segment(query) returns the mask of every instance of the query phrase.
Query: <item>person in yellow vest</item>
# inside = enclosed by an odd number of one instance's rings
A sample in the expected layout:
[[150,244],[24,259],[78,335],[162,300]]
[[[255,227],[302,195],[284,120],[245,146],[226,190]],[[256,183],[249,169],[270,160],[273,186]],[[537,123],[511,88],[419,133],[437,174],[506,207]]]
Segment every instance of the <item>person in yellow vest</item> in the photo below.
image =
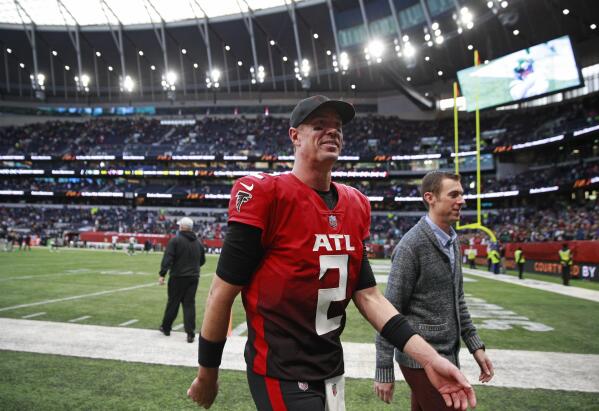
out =
[[466,253],[468,262],[469,262],[469,267],[472,269],[476,269],[476,265],[475,258],[476,260],[477,250],[474,248],[469,248]]
[[515,262],[518,268],[518,273],[519,279],[523,279],[523,269],[525,261],[525,259],[522,248],[518,247],[516,251],[514,252],[514,256]]
[[490,258],[492,266],[492,272],[495,274],[499,274],[500,266],[501,259],[499,251],[494,247],[490,250],[489,256],[488,257]]
[[561,265],[562,269],[562,275],[563,285],[568,286],[570,278],[570,269],[573,263],[572,255],[571,251],[568,247],[568,243],[564,243],[561,250],[558,251]]

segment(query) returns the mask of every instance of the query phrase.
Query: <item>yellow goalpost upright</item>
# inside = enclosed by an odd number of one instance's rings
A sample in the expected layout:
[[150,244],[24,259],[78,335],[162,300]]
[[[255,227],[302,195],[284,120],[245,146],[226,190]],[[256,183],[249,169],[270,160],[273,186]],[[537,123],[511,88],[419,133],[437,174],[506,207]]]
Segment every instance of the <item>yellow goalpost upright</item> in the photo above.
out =
[[[480,230],[484,232],[491,238],[492,242],[497,242],[496,237],[493,231],[482,224],[481,207],[481,177],[480,154],[480,117],[478,101],[479,89],[479,78],[477,78],[475,98],[475,126],[476,130],[475,134],[476,142],[476,201],[477,219],[475,223],[461,225],[459,221],[456,226],[457,230],[471,229]],[[459,147],[458,124],[458,108],[457,104],[458,90],[458,85],[455,81],[453,84],[454,122],[454,144],[455,142],[454,156],[455,173],[459,175],[459,159],[458,152]],[[479,63],[479,57],[478,50],[474,50],[474,64],[476,67]]]

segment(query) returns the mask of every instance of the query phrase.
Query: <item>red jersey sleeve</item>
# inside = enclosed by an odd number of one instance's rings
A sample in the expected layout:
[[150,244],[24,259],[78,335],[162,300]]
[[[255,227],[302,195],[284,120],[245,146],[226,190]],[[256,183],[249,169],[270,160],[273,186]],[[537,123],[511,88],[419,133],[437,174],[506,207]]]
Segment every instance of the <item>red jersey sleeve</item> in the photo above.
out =
[[249,176],[238,179],[232,188],[228,211],[230,222],[237,222],[253,226],[261,229],[265,231],[270,213],[271,204],[274,198],[273,191],[272,178],[266,175],[261,175],[257,176]]

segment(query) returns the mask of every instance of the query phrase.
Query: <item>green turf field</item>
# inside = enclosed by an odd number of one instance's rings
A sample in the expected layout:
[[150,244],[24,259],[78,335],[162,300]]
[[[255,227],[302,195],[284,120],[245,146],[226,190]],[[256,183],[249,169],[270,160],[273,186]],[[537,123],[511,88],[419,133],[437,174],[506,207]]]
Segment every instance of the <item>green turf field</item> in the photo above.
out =
[[[0,317],[20,318],[37,314],[32,320],[67,322],[75,319],[77,323],[116,326],[135,320],[126,327],[156,329],[160,323],[166,299],[166,287],[157,285],[157,274],[162,255],[158,253],[129,256],[124,252],[69,250],[51,253],[46,249],[35,249],[31,252],[0,253]],[[193,368],[161,366],[0,351],[0,409],[195,409],[182,395],[194,375]],[[493,348],[599,354],[599,329],[596,318],[599,304],[584,300],[482,278],[466,276],[465,291],[471,304],[471,312],[477,313],[489,303],[498,317],[481,316],[473,318],[487,347]],[[545,390],[530,390],[477,387],[482,410],[596,409],[598,394],[571,393]],[[372,397],[370,380],[348,380],[347,410],[409,409],[406,385],[398,384],[400,401],[393,406],[386,406]],[[215,410],[238,410],[253,409],[243,373],[222,370],[221,394]],[[350,303],[346,328],[343,335],[343,341],[372,343],[375,333]],[[198,326],[202,318],[205,300],[218,258],[210,255],[203,269],[197,296]],[[519,323],[502,330],[485,328],[486,321],[502,321],[506,312],[528,321],[522,324],[539,324],[548,331],[531,331]],[[235,302],[233,327],[245,321],[243,309],[239,300]],[[373,260],[376,274],[385,274],[389,262]],[[175,324],[183,322],[180,314]],[[553,404],[549,408],[537,404]]]

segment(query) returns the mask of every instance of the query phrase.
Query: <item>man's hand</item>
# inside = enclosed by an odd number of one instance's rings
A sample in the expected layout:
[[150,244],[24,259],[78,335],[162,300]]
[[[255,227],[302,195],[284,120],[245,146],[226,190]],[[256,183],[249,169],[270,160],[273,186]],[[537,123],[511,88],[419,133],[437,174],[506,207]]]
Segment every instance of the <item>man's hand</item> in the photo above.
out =
[[474,408],[476,405],[476,397],[472,387],[458,368],[446,359],[440,356],[438,356],[424,366],[426,374],[432,385],[439,391],[448,407],[452,406],[456,409],[466,410],[469,405]]
[[160,285],[164,285],[165,283],[165,277],[161,276],[159,276],[158,283]]
[[218,393],[218,368],[207,368],[200,366],[198,372],[198,376],[195,378],[187,392],[188,397],[190,398],[200,406],[207,409],[211,407]]
[[479,349],[473,353],[474,357],[480,368],[481,372],[479,377],[479,381],[483,383],[489,382],[494,376],[494,370],[493,365],[491,361],[488,357],[484,349]]
[[393,400],[394,386],[394,382],[389,383],[385,383],[374,381],[374,390],[377,396],[383,401],[389,404]]

